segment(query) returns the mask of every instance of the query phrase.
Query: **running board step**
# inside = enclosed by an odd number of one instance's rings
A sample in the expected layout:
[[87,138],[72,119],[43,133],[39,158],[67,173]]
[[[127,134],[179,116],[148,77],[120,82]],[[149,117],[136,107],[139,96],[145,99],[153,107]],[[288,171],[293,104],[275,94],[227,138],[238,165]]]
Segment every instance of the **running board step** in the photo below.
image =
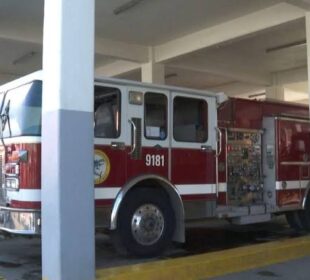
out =
[[244,225],[258,223],[267,222],[271,220],[271,215],[269,212],[268,214],[258,215],[253,215],[243,216],[231,219],[232,224],[240,225]]
[[266,208],[266,205],[252,205],[250,206],[218,206],[216,210],[216,216],[219,218],[225,219],[236,218],[245,216],[262,215],[266,214],[268,212]]

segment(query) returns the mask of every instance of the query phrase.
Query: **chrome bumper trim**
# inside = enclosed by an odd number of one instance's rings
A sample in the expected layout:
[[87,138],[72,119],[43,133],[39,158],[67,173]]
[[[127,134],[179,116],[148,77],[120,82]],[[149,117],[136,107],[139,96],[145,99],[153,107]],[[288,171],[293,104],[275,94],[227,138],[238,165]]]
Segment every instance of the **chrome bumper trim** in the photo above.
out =
[[36,209],[21,209],[6,207],[0,207],[0,230],[2,230],[10,233],[26,235],[37,235],[41,233],[41,211]]

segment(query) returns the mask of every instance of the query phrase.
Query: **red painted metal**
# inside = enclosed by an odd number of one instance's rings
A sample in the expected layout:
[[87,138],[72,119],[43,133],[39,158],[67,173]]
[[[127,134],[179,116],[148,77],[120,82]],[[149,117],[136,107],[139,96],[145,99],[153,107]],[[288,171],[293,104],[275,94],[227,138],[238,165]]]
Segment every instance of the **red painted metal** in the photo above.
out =
[[109,159],[110,163],[111,171],[109,175],[105,181],[100,184],[94,186],[97,188],[105,186],[112,187],[119,187],[124,185],[127,179],[127,172],[126,168],[127,164],[127,155],[126,157],[127,152],[124,150],[114,149],[110,146],[104,145],[96,145],[95,148],[105,153]]
[[6,163],[18,162],[18,159],[15,158],[16,153],[21,150],[25,150],[28,151],[28,158],[27,162],[19,162],[20,168],[20,189],[41,189],[41,144],[16,143],[5,146],[7,150],[6,155]]
[[294,190],[283,190],[277,191],[277,205],[280,207],[296,205],[300,205],[301,199],[301,194],[300,190],[296,189]]
[[289,165],[283,165],[283,162],[304,162],[310,160],[310,126],[308,123],[295,121],[283,120],[279,119],[277,122],[278,150],[277,181],[298,180],[310,180],[310,173],[309,166]]
[[41,207],[41,202],[34,201],[36,202],[22,201],[12,200],[10,206],[10,207],[15,208],[32,209],[40,209]]
[[114,202],[114,200],[112,199],[97,199],[95,202],[95,206],[98,207],[105,207],[107,206],[112,207],[112,206]]
[[[182,185],[216,184],[216,160],[214,151],[206,151],[201,149],[171,148],[170,153],[168,148],[156,147],[142,147],[140,159],[133,159],[129,154],[129,146],[122,149],[116,149],[106,145],[96,145],[95,148],[105,153],[110,163],[110,172],[108,178],[94,187],[99,188],[118,188],[123,186],[131,180],[139,176],[150,174],[159,176],[169,180],[169,162],[171,162],[171,184]],[[231,99],[220,106],[218,113],[219,127],[222,127],[222,132],[225,136],[225,128],[262,129],[262,120],[264,116],[285,115],[298,115],[304,117],[309,115],[307,106],[291,105],[282,103],[253,101],[238,99]],[[277,129],[278,145],[277,180],[282,181],[310,179],[310,171],[309,167],[288,166],[279,164],[284,161],[306,161],[305,154],[310,155],[310,124],[282,120],[278,120]],[[40,189],[41,183],[41,144],[16,143],[7,146],[6,162],[16,161],[16,155],[19,150],[28,150],[28,162],[20,162],[20,189]],[[289,205],[300,204],[304,193],[300,190],[277,191],[277,202],[280,207]],[[219,192],[218,197],[214,194],[192,194],[182,195],[183,201],[205,200],[217,200],[218,205],[227,205],[227,192]],[[222,137],[222,152],[219,158],[219,182],[224,184],[227,180],[226,169],[226,153],[231,148],[226,145],[226,136]],[[10,206],[18,208],[40,208],[40,202],[28,202],[12,200]],[[146,166],[146,158],[147,154],[164,156],[164,164]],[[112,206],[114,199],[97,199],[95,203],[97,207]]]
[[[168,179],[168,166],[169,162],[168,155],[168,149],[166,148],[148,147],[143,147],[141,152],[142,154],[140,159],[132,159],[130,155],[126,151],[127,157],[127,165],[126,163],[127,169],[127,181],[131,181],[130,180],[139,176],[151,174],[153,175],[157,175],[166,179]],[[148,154],[152,155],[163,156],[164,158],[164,165],[156,166],[150,165],[152,166],[147,166],[146,163],[146,155]]]
[[215,156],[214,152],[207,152],[202,150],[192,149],[180,149],[172,149],[172,180],[171,180],[173,184],[215,184]]
[[183,201],[212,201],[216,200],[216,194],[192,194],[190,195],[183,195],[181,196]]
[[275,116],[286,115],[304,117],[309,117],[309,110],[308,106],[280,102],[270,101],[261,101],[232,98],[227,101],[220,106],[218,110],[218,122],[220,127],[240,128],[247,129],[261,129],[263,117],[268,116]]
[[217,203],[220,205],[226,205],[227,203],[227,192],[219,192],[218,194]]

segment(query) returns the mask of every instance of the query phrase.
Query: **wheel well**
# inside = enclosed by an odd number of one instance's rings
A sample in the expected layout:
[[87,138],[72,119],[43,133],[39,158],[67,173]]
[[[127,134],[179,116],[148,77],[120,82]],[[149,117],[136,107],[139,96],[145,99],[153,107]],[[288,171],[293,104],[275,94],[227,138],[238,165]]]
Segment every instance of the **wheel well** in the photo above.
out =
[[131,188],[128,192],[129,193],[137,189],[142,188],[146,188],[155,189],[168,199],[170,199],[168,194],[165,189],[158,181],[151,179],[147,179],[139,182]]
[[166,179],[155,177],[157,178],[145,178],[140,180],[136,180],[130,184],[123,188],[122,188],[117,197],[113,206],[111,218],[111,230],[115,230],[117,227],[117,220],[119,209],[127,195],[134,190],[141,188],[149,188],[156,189],[162,193],[167,199],[171,205],[174,212],[176,225],[173,237],[173,241],[180,242],[185,242],[185,237],[184,214],[184,209],[182,200],[177,190],[170,182],[165,180]]

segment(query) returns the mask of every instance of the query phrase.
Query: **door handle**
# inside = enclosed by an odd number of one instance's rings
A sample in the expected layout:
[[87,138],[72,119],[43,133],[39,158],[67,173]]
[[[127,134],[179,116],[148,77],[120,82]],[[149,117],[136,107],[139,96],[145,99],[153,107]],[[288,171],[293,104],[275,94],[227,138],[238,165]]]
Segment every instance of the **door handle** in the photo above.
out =
[[128,121],[131,125],[133,129],[133,133],[132,137],[133,135],[132,147],[131,151],[128,153],[129,155],[133,154],[136,149],[136,140],[137,136],[136,133],[137,129],[135,124],[130,118]]
[[201,145],[201,150],[204,151],[208,152],[212,151],[212,147],[210,146],[205,145]]
[[125,143],[123,142],[111,142],[111,146],[113,150],[114,149],[125,150]]
[[220,128],[216,127],[215,128],[217,132],[217,136],[218,148],[216,153],[216,157],[219,157],[220,153],[221,155],[222,149],[222,133]]

